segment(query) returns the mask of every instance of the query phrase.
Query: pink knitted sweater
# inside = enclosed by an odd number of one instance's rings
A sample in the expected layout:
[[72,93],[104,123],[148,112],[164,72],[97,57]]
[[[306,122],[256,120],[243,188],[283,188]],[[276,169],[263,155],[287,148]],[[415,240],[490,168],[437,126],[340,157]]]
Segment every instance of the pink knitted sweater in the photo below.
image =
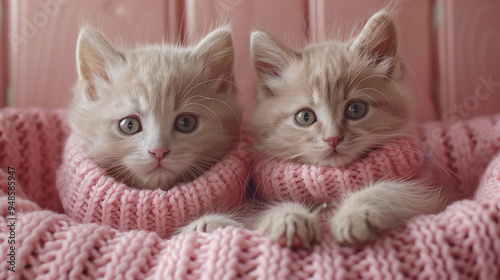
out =
[[162,237],[167,237],[180,227],[204,213],[213,209],[223,211],[230,211],[237,207],[244,198],[246,183],[250,166],[250,155],[251,147],[246,137],[236,146],[218,163],[202,175],[191,182],[179,184],[167,191],[161,190],[140,190],[131,188],[109,176],[90,159],[83,152],[74,136],[70,135],[65,147],[62,163],[57,175],[57,188],[65,213],[75,221],[87,223],[94,222],[122,230],[141,229],[155,231]]
[[[109,226],[76,221],[63,213],[55,185],[56,170],[61,161],[62,148],[67,131],[60,112],[16,109],[5,109],[0,111],[0,248],[0,279],[180,279],[455,279],[500,279],[500,134],[500,116],[472,119],[456,124],[432,123],[421,127],[421,139],[441,163],[461,177],[463,187],[474,191],[474,196],[469,199],[456,202],[437,215],[423,215],[412,218],[404,227],[389,232],[371,244],[360,248],[343,247],[328,238],[308,250],[291,250],[271,241],[257,232],[231,227],[218,230],[210,234],[198,233],[176,235],[168,239],[162,238],[157,232],[141,230],[119,230]],[[15,213],[9,213],[8,183],[13,181],[7,173],[9,165],[15,168]],[[15,255],[14,260],[8,255],[13,251]],[[15,244],[9,244],[8,240],[15,240]],[[16,273],[8,270],[13,266]]]
[[267,199],[279,201],[285,200],[298,201],[314,201],[318,203],[326,202],[348,191],[353,191],[364,187],[373,182],[384,179],[405,179],[418,175],[424,158],[420,152],[420,144],[415,138],[403,137],[395,140],[381,148],[370,153],[364,158],[345,167],[335,168],[270,160],[261,156],[254,164],[255,168],[253,178],[257,191]]

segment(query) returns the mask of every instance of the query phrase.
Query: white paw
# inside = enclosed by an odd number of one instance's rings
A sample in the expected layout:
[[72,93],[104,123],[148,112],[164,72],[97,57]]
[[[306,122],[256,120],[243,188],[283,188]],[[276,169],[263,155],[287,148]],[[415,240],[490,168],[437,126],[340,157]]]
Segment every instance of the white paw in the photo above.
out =
[[218,228],[229,226],[239,227],[243,227],[243,225],[237,221],[227,216],[219,214],[208,214],[210,215],[205,215],[192,222],[180,229],[180,233],[199,232],[203,232],[210,233],[214,231]]
[[349,208],[351,209],[342,209],[332,218],[330,226],[333,237],[340,243],[354,245],[361,244],[375,239],[383,229],[388,228],[384,220],[380,217],[379,212],[371,211],[366,207],[362,207],[357,209]]
[[312,213],[309,209],[297,203],[287,202],[276,205],[267,210],[261,220],[258,222],[257,229],[265,234],[273,240],[280,242],[282,245],[294,248],[299,248],[301,247],[308,248],[316,241],[320,239],[321,230],[316,213]]
[[383,232],[397,227],[403,224],[410,218],[418,214],[435,211],[441,207],[438,200],[439,196],[433,188],[423,188],[418,181],[412,182],[382,181],[369,186],[355,193],[350,194],[345,200],[341,206],[337,214],[331,219],[330,224],[331,233],[335,239],[341,243],[354,245],[364,243],[375,239]]

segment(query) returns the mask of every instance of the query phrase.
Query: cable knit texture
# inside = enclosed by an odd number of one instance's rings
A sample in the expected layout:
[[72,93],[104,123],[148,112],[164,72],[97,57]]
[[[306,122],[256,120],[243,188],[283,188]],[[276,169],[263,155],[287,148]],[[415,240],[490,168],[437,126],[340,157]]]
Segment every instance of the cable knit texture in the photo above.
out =
[[287,162],[280,162],[274,159],[267,159],[261,156],[254,164],[255,168],[253,178],[257,191],[267,199],[279,201],[285,200],[300,201],[314,201],[320,203],[326,202],[348,191],[354,191],[364,187],[370,183],[385,179],[392,179],[411,178],[419,173],[423,159],[418,140],[408,137],[402,137],[395,140],[381,148],[370,153],[364,158],[345,167],[335,168]]
[[57,169],[60,164],[64,142],[69,132],[64,111],[60,110],[49,111],[38,109],[12,109],[8,108],[0,110],[0,168],[7,171],[8,165],[16,168],[17,172],[16,181],[23,186],[25,192],[42,207],[59,212],[63,211],[62,206],[58,198],[55,182]]
[[[358,248],[341,246],[328,237],[308,250],[292,250],[281,246],[256,232],[230,227],[217,230],[211,234],[197,233],[176,235],[169,239],[162,238],[157,232],[141,230],[118,230],[110,226],[79,222],[65,214],[59,214],[51,210],[58,210],[54,165],[60,162],[57,152],[64,142],[63,122],[60,113],[16,109],[0,111],[0,251],[0,279],[233,279],[237,278],[250,279],[500,279],[500,134],[500,116],[487,117],[467,120],[455,124],[435,123],[422,126],[420,131],[424,144],[440,163],[461,178],[462,186],[475,194],[469,199],[457,201],[437,215],[422,215],[412,218],[404,227],[388,232],[372,243]],[[7,253],[11,245],[6,242],[10,235],[7,190],[8,175],[4,172],[8,166],[16,167],[15,234],[15,272],[8,271]]]
[[167,191],[161,190],[140,190],[131,188],[109,176],[89,158],[84,153],[74,135],[70,135],[65,148],[62,165],[57,174],[57,187],[64,210],[67,215],[77,221],[86,223],[93,222],[114,227],[121,230],[140,229],[155,231],[162,237],[167,237],[180,227],[206,212],[212,210],[228,212],[237,207],[244,198],[246,182],[250,166],[250,144],[246,139],[230,150],[226,156],[209,170],[191,182],[179,184]]

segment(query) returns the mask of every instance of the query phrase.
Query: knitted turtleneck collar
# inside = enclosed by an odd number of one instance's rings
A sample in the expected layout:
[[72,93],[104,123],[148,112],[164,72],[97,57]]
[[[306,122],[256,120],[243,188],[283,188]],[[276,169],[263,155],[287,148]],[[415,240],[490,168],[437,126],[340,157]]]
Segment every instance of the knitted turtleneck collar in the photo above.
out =
[[92,222],[108,225],[121,230],[144,229],[157,232],[163,237],[169,236],[176,229],[190,220],[199,216],[209,209],[227,211],[236,207],[244,197],[246,182],[250,165],[250,145],[248,141],[244,140],[230,151],[222,160],[202,175],[189,183],[179,184],[167,191],[161,190],[142,190],[130,188],[109,176],[90,159],[83,152],[74,135],[70,135],[65,148],[62,165],[58,171],[57,178],[57,188],[65,213],[70,217],[80,222]]
[[419,147],[419,143],[416,139],[408,137],[401,137],[370,153],[364,158],[345,167],[336,168],[277,161],[278,160],[260,159],[254,165],[258,167],[255,169],[253,178],[257,191],[269,200],[282,200],[305,201],[323,203],[337,197],[343,193],[365,187],[369,183],[385,179],[407,179],[416,175],[420,170],[423,160]]

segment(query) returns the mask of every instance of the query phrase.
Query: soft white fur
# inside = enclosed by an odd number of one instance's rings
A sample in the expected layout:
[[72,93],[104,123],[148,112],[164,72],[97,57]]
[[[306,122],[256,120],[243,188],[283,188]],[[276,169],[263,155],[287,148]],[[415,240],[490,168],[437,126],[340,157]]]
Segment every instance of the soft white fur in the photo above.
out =
[[[233,145],[240,133],[239,115],[233,82],[233,46],[230,28],[220,28],[212,32],[197,45],[185,47],[166,45],[150,45],[131,50],[116,50],[100,32],[92,28],[86,27],[79,32],[77,56],[79,79],[74,91],[74,98],[69,111],[69,119],[71,127],[85,152],[112,176],[132,187],[154,189],[158,188],[169,189],[177,183],[193,179],[217,162]],[[181,133],[174,128],[174,122],[178,116],[187,113],[198,116],[198,127],[190,133]],[[127,116],[138,116],[144,130],[134,135],[125,135],[119,131],[118,122]],[[159,162],[150,151],[159,148],[168,150],[168,154],[161,160],[161,168],[156,168]]]
[[317,214],[318,210],[314,211],[312,207],[307,207],[301,204],[292,202],[283,202],[269,208],[263,212],[262,216],[256,226],[256,229],[264,233],[272,239],[277,240],[284,245],[291,247],[303,247],[308,248],[314,242],[320,239],[321,235],[321,230]]
[[[389,12],[381,11],[371,18],[357,37],[347,42],[330,41],[312,44],[299,51],[290,49],[269,34],[262,31],[253,32],[251,38],[251,51],[257,75],[257,106],[252,121],[252,131],[256,139],[255,147],[267,157],[287,161],[336,167],[346,165],[361,158],[369,152],[398,136],[405,134],[411,122],[412,115],[409,92],[404,88],[402,63],[397,54],[397,39],[396,30]],[[359,244],[370,240],[385,230],[399,226],[414,215],[439,211],[446,204],[446,200],[436,187],[419,182],[392,182],[377,182],[356,193],[348,194],[341,201],[338,213],[331,221],[331,232],[338,241],[349,244]],[[286,202],[271,207],[259,222],[257,228],[275,240],[286,239],[286,245],[296,244],[297,237],[305,248],[317,238],[317,220],[315,212],[297,203]],[[346,118],[343,111],[351,101],[362,101],[368,104],[368,111],[365,117],[355,120]],[[311,126],[300,126],[294,121],[295,113],[304,108],[313,110],[319,120]],[[331,157],[332,149],[324,139],[343,135],[336,150],[341,154]]]
[[357,244],[372,240],[384,231],[390,229],[400,226],[405,223],[408,219],[416,215],[434,213],[443,209],[446,201],[442,190],[433,185],[429,185],[422,181],[383,181],[373,184],[357,192],[351,193],[346,196],[342,202],[337,214],[330,220],[330,228],[334,238],[340,242],[347,244]]
[[[114,177],[132,187],[151,189],[161,188],[167,190],[180,182],[194,179],[221,159],[238,139],[241,131],[233,77],[233,47],[231,30],[226,27],[216,29],[195,46],[150,45],[131,50],[116,50],[99,31],[89,27],[81,28],[78,40],[77,57],[79,78],[74,90],[74,96],[69,113],[69,124],[87,155]],[[184,227],[182,231],[212,231],[218,227],[230,225],[238,227],[239,223],[221,214],[206,215]],[[139,117],[144,130],[133,135],[126,135],[120,132],[118,125],[121,119],[130,116]],[[192,114],[198,118],[197,128],[189,133],[178,132],[174,127],[175,119],[182,114]],[[160,162],[161,167],[153,152],[156,148],[168,151]]]
[[223,227],[229,226],[238,227],[244,227],[244,225],[236,220],[236,219],[227,214],[206,214],[195,220],[191,222],[187,225],[183,227],[179,230],[180,233],[199,232],[205,232],[209,233],[212,232],[218,228]]

